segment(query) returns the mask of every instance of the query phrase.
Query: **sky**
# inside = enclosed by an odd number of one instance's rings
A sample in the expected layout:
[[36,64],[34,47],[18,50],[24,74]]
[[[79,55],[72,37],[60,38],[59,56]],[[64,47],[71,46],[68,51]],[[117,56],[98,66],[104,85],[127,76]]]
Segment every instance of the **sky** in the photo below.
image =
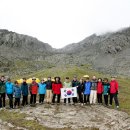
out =
[[68,44],[72,43],[76,43],[91,35],[95,33],[99,35],[108,32],[116,31],[126,27],[130,27],[130,0],[0,0],[0,29],[7,29],[18,33],[23,34],[29,35],[35,37],[41,41],[49,44],[55,48],[59,48],[63,47]]

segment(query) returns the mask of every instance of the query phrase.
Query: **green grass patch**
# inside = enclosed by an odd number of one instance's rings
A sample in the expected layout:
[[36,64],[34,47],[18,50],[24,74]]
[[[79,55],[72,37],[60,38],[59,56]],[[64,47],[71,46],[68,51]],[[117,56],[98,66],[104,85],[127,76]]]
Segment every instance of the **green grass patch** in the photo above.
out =
[[10,123],[16,127],[18,126],[19,127],[28,128],[26,129],[33,130],[46,130],[48,129],[44,127],[37,122],[38,121],[32,120],[25,120],[24,118],[28,116],[25,114],[23,114],[16,112],[6,110],[2,110],[1,112],[0,110],[0,118],[4,121],[6,121]]

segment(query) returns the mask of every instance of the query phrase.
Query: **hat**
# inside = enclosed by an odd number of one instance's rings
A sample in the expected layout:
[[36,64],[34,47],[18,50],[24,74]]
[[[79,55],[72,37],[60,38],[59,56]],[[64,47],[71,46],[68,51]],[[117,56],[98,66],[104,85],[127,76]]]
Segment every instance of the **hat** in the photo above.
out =
[[44,78],[44,81],[47,81],[47,78]]
[[53,82],[56,80],[53,78],[50,80]]
[[35,76],[34,78],[33,76],[32,80],[36,80]]
[[89,78],[89,75],[84,75],[83,78]]

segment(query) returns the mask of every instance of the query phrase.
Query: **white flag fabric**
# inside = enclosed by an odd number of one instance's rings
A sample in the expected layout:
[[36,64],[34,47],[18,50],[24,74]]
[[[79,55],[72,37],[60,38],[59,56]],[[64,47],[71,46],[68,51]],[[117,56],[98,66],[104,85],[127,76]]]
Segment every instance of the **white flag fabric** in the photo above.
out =
[[67,98],[77,97],[77,87],[73,87],[71,88],[61,88],[61,97],[62,99]]

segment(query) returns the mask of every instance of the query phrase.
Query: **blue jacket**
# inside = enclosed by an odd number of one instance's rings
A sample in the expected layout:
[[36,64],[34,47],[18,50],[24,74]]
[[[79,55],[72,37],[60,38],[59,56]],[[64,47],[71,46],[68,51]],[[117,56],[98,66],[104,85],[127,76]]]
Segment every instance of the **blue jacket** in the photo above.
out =
[[23,97],[24,96],[28,96],[28,84],[26,83],[22,83],[21,88]]
[[11,82],[6,82],[5,86],[6,88],[6,93],[9,94],[13,94],[13,90],[14,84]]
[[41,83],[38,84],[39,86],[38,90],[39,94],[45,94],[46,92],[46,84],[44,82],[43,84]]
[[90,82],[85,82],[84,85],[84,93],[85,95],[89,95],[91,90],[91,82],[89,81]]
[[14,86],[14,94],[15,98],[21,98],[21,87],[17,86]]
[[110,84],[108,83],[104,83],[103,86],[104,91],[103,89],[103,95],[108,95],[109,94]]

